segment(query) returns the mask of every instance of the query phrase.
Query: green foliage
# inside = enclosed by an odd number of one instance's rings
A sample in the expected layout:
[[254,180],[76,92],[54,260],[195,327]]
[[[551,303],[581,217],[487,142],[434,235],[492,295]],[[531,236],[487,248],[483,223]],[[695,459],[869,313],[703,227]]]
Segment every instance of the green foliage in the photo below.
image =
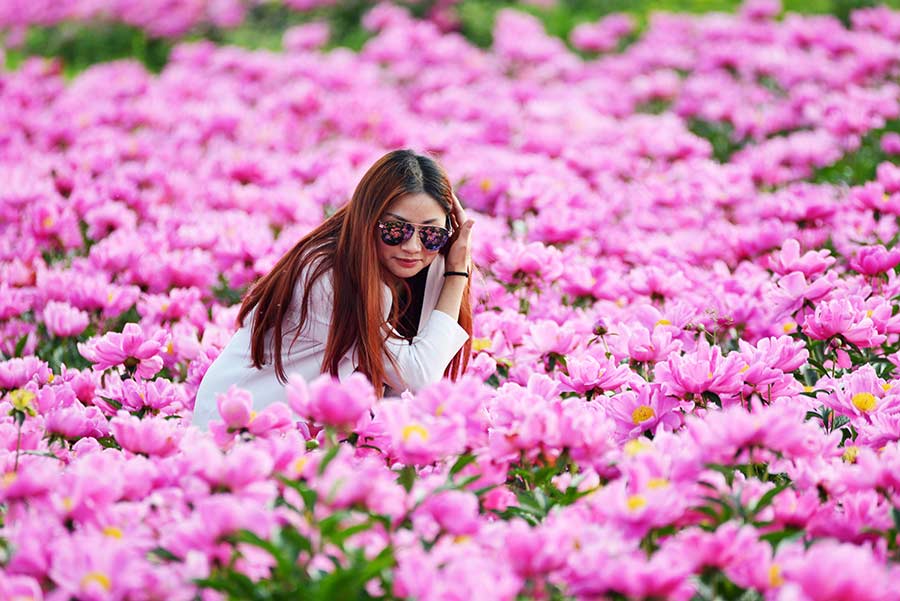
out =
[[885,133],[890,132],[900,133],[900,118],[888,122],[883,128],[871,131],[864,136],[859,149],[844,156],[839,161],[815,171],[810,180],[816,183],[859,185],[875,179],[877,164],[888,160],[888,156],[881,150],[881,138]]
[[119,59],[134,59],[140,61],[152,72],[160,72],[166,63],[172,46],[172,41],[151,37],[140,29],[118,23],[100,23],[92,24],[64,23],[47,27],[30,27],[21,48],[7,50],[7,68],[14,69],[29,56],[55,57],[61,60],[66,75],[70,77],[94,64]]
[[507,483],[516,495],[517,504],[495,513],[506,520],[515,517],[523,519],[533,526],[543,521],[554,507],[571,505],[581,498],[591,493],[595,489],[579,490],[582,477],[575,475],[565,489],[561,490],[553,480],[564,473],[576,474],[577,468],[565,452],[553,461],[533,464],[523,459],[517,464],[511,466]]
[[690,131],[696,135],[709,141],[712,146],[713,152],[713,157],[718,161],[724,163],[728,161],[734,153],[742,148],[745,142],[735,140],[734,131],[733,127],[727,123],[707,121],[700,119],[690,119],[688,126]]
[[[248,530],[242,530],[227,537],[224,541],[232,545],[232,558],[226,565],[215,566],[208,577],[195,581],[200,588],[218,591],[230,600],[285,601],[300,599],[327,601],[334,599],[361,600],[392,598],[388,595],[373,596],[366,587],[375,580],[385,592],[390,590],[390,570],[395,564],[393,547],[389,544],[371,558],[361,549],[347,546],[351,537],[376,527],[390,528],[390,518],[363,511],[338,510],[317,521],[311,519],[318,500],[318,494],[304,482],[281,478],[286,490],[291,489],[299,494],[304,506],[296,508],[281,495],[277,504],[288,508],[310,522],[308,534],[291,525],[281,526],[269,539]],[[238,562],[249,546],[272,556],[272,566],[268,574],[254,581],[240,571]],[[313,557],[326,557],[331,563],[329,571],[311,566]],[[174,556],[163,548],[151,552],[160,559],[171,560]]]

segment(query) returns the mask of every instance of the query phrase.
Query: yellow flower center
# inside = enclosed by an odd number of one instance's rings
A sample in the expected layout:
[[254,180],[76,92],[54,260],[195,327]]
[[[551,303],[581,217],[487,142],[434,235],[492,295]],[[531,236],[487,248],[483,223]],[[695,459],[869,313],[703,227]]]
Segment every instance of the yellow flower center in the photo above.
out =
[[797,324],[794,322],[788,322],[784,324],[783,324],[782,328],[784,333],[788,334],[793,332],[797,329]]
[[670,483],[667,479],[663,478],[652,478],[647,483],[647,487],[650,489],[656,489],[668,487]]
[[866,413],[875,409],[877,403],[876,398],[874,395],[868,392],[861,392],[853,395],[851,402],[859,411]]
[[474,338],[472,342],[472,352],[478,352],[490,349],[492,345],[491,339],[487,338]]
[[647,501],[645,497],[641,495],[632,495],[627,499],[626,504],[630,511],[636,511],[646,506],[647,505]]
[[842,460],[847,463],[855,463],[859,452],[859,447],[855,445],[847,446],[842,456]]
[[645,405],[641,405],[634,410],[631,415],[633,424],[638,425],[641,423],[653,418],[655,414],[654,410],[649,406]]
[[453,542],[456,544],[462,544],[467,542],[471,540],[471,536],[465,535],[458,535],[453,538]]
[[810,393],[814,390],[813,386],[806,385],[805,387],[804,385],[804,392],[809,393]]
[[5,488],[7,488],[15,482],[17,478],[17,472],[5,472],[2,477],[2,483]]
[[42,221],[42,226],[45,228],[49,228],[53,226],[55,222],[55,220],[50,216],[46,216]]
[[48,383],[52,383],[55,379],[56,375],[51,373],[48,378]]
[[638,438],[636,439],[632,439],[625,443],[623,449],[628,456],[635,456],[642,452],[652,450],[652,444],[644,438]]
[[749,365],[745,365],[742,369],[741,367],[740,373],[746,373],[748,370],[749,372],[750,367]]
[[166,350],[167,354],[174,354],[174,346],[172,341],[167,342]]
[[404,442],[408,442],[413,435],[417,435],[423,442],[428,440],[429,434],[427,430],[420,424],[409,424],[402,429],[401,435]]
[[123,536],[123,532],[118,527],[112,526],[106,526],[101,532],[106,536],[117,539],[121,539]]
[[165,312],[169,309],[170,305],[169,303],[163,303],[160,308],[161,312]]
[[66,511],[70,511],[74,508],[74,503],[72,498],[67,496],[67,497],[62,498],[61,502],[63,507]]
[[111,587],[111,582],[109,577],[102,573],[97,571],[93,571],[88,573],[81,579],[80,584],[81,588],[85,588],[92,583],[98,584],[105,591],[110,591]]
[[439,404],[435,409],[435,416],[440,416],[444,413],[445,409],[445,405],[443,404]]
[[488,178],[483,178],[480,183],[480,187],[483,192],[487,192],[488,191],[492,188],[492,181]]
[[33,416],[37,414],[31,402],[37,397],[34,393],[25,389],[16,389],[9,393],[9,399],[14,409],[18,410]]
[[666,325],[672,325],[672,323],[669,319],[662,318],[655,323],[655,326]]
[[871,318],[873,314],[873,310],[867,310],[866,312],[866,316]]
[[883,383],[882,386],[883,391],[887,392],[887,391],[891,390],[893,386],[892,385],[891,383]]
[[292,467],[296,475],[298,475],[302,473],[306,465],[308,464],[309,460],[308,456],[301,456],[294,461]]
[[781,574],[781,567],[777,564],[772,564],[769,569],[769,579],[770,585],[774,588],[779,587],[784,584],[784,580]]

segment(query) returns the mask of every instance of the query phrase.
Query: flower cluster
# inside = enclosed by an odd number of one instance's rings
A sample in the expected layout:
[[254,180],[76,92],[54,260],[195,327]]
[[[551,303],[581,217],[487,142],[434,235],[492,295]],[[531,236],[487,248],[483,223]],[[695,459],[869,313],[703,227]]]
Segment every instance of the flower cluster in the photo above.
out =
[[[653,599],[900,600],[900,310],[900,170],[895,157],[900,91],[900,13],[880,8],[854,12],[850,29],[831,18],[780,14],[777,1],[747,1],[738,15],[654,16],[642,37],[615,53],[633,25],[619,16],[579,30],[572,42],[595,55],[574,54],[523,13],[501,12],[492,49],[481,49],[395,7],[380,5],[365,16],[374,37],[358,52],[317,50],[320,30],[298,31],[283,55],[196,43],[178,45],[158,77],[129,61],[94,66],[67,83],[55,62],[34,59],[0,76],[0,462],[0,598],[101,600],[285,598],[648,600]],[[189,426],[197,385],[232,333],[240,294],[303,236],[348,199],[366,168],[389,148],[429,150],[445,165],[463,202],[476,214],[473,359],[464,377],[379,401],[365,378],[289,380],[287,401],[256,412],[250,393],[234,387],[217,399],[220,418],[206,433]],[[834,186],[817,175],[862,147],[878,157],[861,179]],[[708,128],[731,132],[726,153],[707,138]]]

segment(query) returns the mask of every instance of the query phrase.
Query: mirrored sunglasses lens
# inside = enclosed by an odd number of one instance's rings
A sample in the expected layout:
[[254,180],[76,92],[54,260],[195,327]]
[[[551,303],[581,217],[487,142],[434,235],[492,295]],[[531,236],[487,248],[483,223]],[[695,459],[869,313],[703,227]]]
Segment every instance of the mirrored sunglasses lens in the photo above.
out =
[[415,227],[410,224],[396,221],[394,222],[386,222],[382,223],[381,232],[382,241],[386,244],[391,245],[398,245],[409,239],[413,232]]
[[427,250],[432,251],[438,250],[444,246],[449,237],[448,232],[446,229],[438,227],[422,227],[420,230],[420,237],[423,245]]

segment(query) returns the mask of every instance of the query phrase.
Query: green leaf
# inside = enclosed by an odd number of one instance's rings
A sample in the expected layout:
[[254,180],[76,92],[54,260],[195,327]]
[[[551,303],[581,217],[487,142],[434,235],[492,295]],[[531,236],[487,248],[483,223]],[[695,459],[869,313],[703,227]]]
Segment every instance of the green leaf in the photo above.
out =
[[779,544],[783,541],[795,540],[803,536],[805,530],[793,526],[789,526],[784,529],[770,532],[760,536],[760,540],[768,542],[772,545],[774,551],[776,550]]
[[782,484],[771,489],[764,494],[757,502],[752,509],[751,513],[754,517],[763,509],[771,504],[776,496],[790,486],[789,484]]
[[407,465],[402,468],[398,474],[397,481],[404,489],[408,493],[410,492],[417,477],[415,466]]
[[328,466],[334,459],[337,455],[340,449],[340,445],[335,445],[327,450],[322,458],[320,463],[318,467],[317,473],[320,477],[324,473]]
[[355,535],[368,530],[372,528],[377,522],[371,519],[364,522],[357,524],[336,532],[330,539],[336,545],[343,550],[343,546],[347,539]]
[[168,550],[163,547],[159,546],[148,551],[148,555],[159,559],[163,561],[171,562],[174,561],[180,561],[180,559],[174,554]]
[[296,562],[301,552],[305,552],[312,555],[313,551],[311,541],[305,536],[292,527],[286,526],[279,531],[278,536],[280,544],[283,548],[292,562]]
[[15,346],[14,353],[14,357],[22,357],[24,349],[28,339],[28,334],[26,334],[20,337]]
[[466,453],[458,457],[458,458],[454,463],[449,472],[450,476],[454,476],[466,467],[476,461],[476,456],[470,453]]

